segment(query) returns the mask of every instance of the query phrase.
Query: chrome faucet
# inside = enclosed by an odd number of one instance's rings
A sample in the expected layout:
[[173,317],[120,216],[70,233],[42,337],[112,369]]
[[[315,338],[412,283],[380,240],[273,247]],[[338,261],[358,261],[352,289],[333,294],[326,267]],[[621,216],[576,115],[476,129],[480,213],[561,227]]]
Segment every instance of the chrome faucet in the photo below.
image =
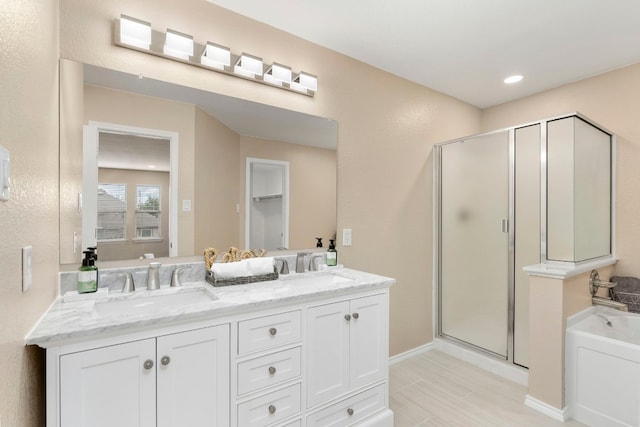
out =
[[286,259],[282,258],[278,258],[274,261],[277,262],[282,262],[282,265],[280,269],[279,273],[284,275],[285,274],[289,274],[289,269],[288,262]]
[[181,282],[180,281],[179,274],[184,270],[188,269],[190,267],[181,267],[174,269],[174,270],[171,277],[170,287],[177,287],[182,286]]
[[318,269],[318,263],[314,261],[317,259],[320,259],[325,255],[321,254],[315,254],[313,255],[312,255],[309,262],[309,266],[308,270],[311,271],[317,271]]
[[124,273],[119,274],[124,277],[124,281],[123,286],[121,292],[123,293],[127,293],[134,292],[135,290],[135,286],[132,274],[128,272]]
[[304,273],[305,271],[304,258],[305,256],[311,254],[308,252],[298,252],[296,258],[296,268],[295,272],[298,273]]
[[147,278],[147,290],[156,290],[160,288],[159,270],[162,263],[156,262],[150,262],[149,266]]

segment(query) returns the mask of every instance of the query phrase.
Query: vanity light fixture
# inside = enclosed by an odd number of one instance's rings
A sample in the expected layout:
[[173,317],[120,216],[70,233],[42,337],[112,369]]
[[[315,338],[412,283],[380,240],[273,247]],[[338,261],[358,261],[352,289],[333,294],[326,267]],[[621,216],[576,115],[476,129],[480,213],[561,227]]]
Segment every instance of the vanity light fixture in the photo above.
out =
[[234,68],[234,72],[237,74],[243,75],[247,77],[254,77],[263,75],[263,62],[261,58],[251,55],[244,53],[242,53],[236,62]]
[[264,80],[271,83],[275,85],[281,85],[284,83],[290,85],[292,81],[292,72],[290,67],[277,63],[273,63],[267,70],[264,74]]
[[125,15],[121,15],[119,29],[120,41],[125,44],[142,49],[148,50],[150,47],[152,39],[152,33],[151,24],[147,22],[134,18]]
[[306,92],[307,90],[313,92],[317,91],[317,76],[304,72],[300,72],[293,80],[291,87],[296,90]]
[[192,36],[169,29],[167,29],[163,51],[165,54],[184,60],[188,60],[193,55],[194,49],[194,44]]
[[229,69],[231,62],[231,53],[229,48],[211,42],[207,42],[207,44],[201,56],[200,62],[204,65],[214,68],[222,70]]
[[265,67],[262,58],[245,53],[238,55],[232,53],[230,48],[211,42],[207,42],[203,45],[194,41],[193,36],[169,29],[164,32],[153,30],[150,23],[122,14],[114,23],[114,44],[119,46],[160,57],[179,61],[183,63],[235,77],[313,97],[317,90],[317,77],[309,73],[303,72],[295,74],[290,67],[274,62],[269,66]]
[[512,84],[520,82],[523,78],[523,76],[521,75],[513,75],[504,79],[504,83],[507,84]]

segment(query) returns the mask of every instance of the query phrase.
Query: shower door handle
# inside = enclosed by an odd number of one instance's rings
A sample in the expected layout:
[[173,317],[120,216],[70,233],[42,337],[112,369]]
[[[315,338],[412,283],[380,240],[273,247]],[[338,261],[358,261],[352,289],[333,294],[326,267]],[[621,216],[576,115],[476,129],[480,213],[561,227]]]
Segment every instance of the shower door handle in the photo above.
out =
[[507,219],[502,219],[501,222],[501,231],[504,233],[508,233],[509,231],[509,220]]

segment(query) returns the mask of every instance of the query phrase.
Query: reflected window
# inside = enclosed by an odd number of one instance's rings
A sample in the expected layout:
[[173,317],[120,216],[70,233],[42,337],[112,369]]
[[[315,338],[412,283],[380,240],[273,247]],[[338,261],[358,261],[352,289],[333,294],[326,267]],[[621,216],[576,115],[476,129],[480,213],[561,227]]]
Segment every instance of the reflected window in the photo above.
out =
[[124,240],[126,237],[127,189],[127,184],[118,184],[98,183],[97,210],[97,241],[104,241]]
[[141,239],[154,239],[161,238],[161,199],[161,189],[159,185],[137,185],[136,190],[136,238]]

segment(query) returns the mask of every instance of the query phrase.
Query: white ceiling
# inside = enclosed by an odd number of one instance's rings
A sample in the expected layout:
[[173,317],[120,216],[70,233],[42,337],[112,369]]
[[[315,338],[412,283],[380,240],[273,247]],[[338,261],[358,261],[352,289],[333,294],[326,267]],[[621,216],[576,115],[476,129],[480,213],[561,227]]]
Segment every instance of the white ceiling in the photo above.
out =
[[99,136],[99,149],[98,166],[102,168],[109,168],[139,170],[147,171],[170,172],[170,143],[169,139],[152,138],[126,134],[111,133],[101,132]]
[[[207,0],[213,3],[275,27],[397,75],[483,108],[506,102],[628,65],[640,62],[640,0],[314,0]],[[519,83],[508,87],[502,80],[511,74],[522,74],[525,78]],[[322,91],[322,78],[320,74],[318,91]]]

